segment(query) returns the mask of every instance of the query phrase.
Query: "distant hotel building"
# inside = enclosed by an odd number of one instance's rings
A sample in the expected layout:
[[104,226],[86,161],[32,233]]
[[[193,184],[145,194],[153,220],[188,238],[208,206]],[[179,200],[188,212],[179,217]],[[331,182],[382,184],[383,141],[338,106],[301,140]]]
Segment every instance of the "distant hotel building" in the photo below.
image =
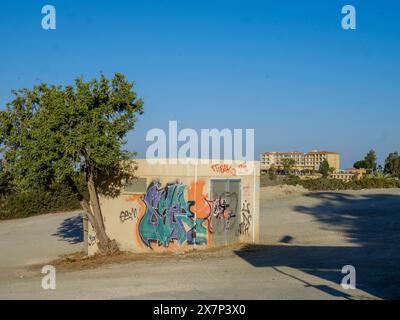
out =
[[335,179],[343,180],[346,181],[350,181],[355,179],[358,180],[359,180],[368,172],[364,169],[349,168],[349,169],[338,171],[331,174],[330,173],[330,178]]
[[298,171],[311,170],[319,170],[320,164],[326,159],[331,167],[338,171],[340,170],[340,155],[335,152],[321,151],[313,150],[307,153],[297,152],[266,152],[262,153],[261,158],[261,170],[269,170],[272,165],[278,170],[283,168],[282,160],[286,158],[295,159],[295,164],[292,169]]

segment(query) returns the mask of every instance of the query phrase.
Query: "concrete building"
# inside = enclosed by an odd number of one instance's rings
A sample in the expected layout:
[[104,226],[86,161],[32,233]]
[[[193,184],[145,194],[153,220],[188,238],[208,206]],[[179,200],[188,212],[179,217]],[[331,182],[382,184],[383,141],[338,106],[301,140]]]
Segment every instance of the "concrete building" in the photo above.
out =
[[340,155],[335,152],[321,151],[313,150],[307,153],[297,152],[266,152],[262,153],[261,158],[261,170],[269,170],[273,166],[277,169],[283,169],[283,165],[282,160],[287,158],[294,159],[295,163],[293,170],[297,171],[312,170],[318,170],[322,162],[326,159],[331,167],[338,171],[340,170]]
[[366,173],[366,170],[364,169],[359,169],[351,168],[349,169],[341,170],[337,172],[332,173],[329,177],[333,179],[337,179],[342,180],[347,182],[355,179],[358,180],[362,178]]
[[[137,252],[154,251],[184,251],[196,248],[206,248],[214,246],[231,244],[236,242],[259,243],[259,205],[260,171],[259,162],[254,161],[227,163],[192,164],[188,165],[176,164],[151,164],[144,160],[134,160],[138,166],[135,181],[125,187],[118,196],[100,196],[100,202],[106,231],[110,238],[116,240],[121,250]],[[89,223],[85,228],[88,255],[98,252],[95,232]]]

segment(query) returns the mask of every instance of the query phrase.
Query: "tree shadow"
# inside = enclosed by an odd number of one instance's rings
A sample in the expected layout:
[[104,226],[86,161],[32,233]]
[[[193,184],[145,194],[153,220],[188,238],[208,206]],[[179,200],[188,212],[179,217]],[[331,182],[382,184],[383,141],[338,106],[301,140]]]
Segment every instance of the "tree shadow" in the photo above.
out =
[[56,233],[52,234],[52,236],[57,236],[59,241],[65,241],[71,244],[77,244],[83,242],[83,218],[81,214],[70,218],[65,219],[58,228]]
[[[339,231],[344,234],[349,244],[348,246],[320,246],[316,243],[310,246],[288,245],[265,245],[255,246],[254,250],[240,250],[235,253],[256,267],[270,267],[274,268],[285,266],[298,269],[311,275],[340,284],[344,276],[341,272],[342,267],[346,265],[353,265],[356,270],[356,287],[377,297],[388,299],[400,298],[400,196],[393,194],[368,194],[356,195],[334,192],[315,192],[306,196],[320,200],[318,204],[311,206],[297,206],[293,208],[295,212],[310,214],[321,223],[321,227]],[[328,288],[318,288],[326,293]]]

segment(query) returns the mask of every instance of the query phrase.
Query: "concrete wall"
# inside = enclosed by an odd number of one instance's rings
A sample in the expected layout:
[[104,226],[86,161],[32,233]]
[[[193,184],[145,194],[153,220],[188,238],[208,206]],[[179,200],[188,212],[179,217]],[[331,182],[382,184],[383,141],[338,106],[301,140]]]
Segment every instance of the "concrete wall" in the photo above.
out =
[[[238,242],[258,243],[259,239],[259,162],[250,162],[218,164],[199,164],[181,165],[163,164],[151,165],[145,160],[135,160],[138,165],[136,175],[139,179],[133,185],[129,186],[117,197],[99,197],[107,233],[111,239],[116,240],[121,250],[137,252],[152,251],[184,251],[196,248],[204,248]],[[97,252],[96,234],[89,223],[87,230],[87,254],[93,254]]]

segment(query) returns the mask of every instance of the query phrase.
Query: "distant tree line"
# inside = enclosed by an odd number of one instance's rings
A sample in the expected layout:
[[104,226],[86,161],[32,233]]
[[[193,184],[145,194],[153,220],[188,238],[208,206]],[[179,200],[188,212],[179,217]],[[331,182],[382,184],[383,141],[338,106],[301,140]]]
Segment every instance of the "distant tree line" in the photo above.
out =
[[391,176],[396,178],[400,178],[400,156],[398,152],[393,152],[389,154],[385,160],[384,166],[378,165],[377,160],[376,152],[374,150],[370,150],[363,159],[355,162],[353,166],[358,169],[365,169],[368,173],[375,174],[383,173]]

